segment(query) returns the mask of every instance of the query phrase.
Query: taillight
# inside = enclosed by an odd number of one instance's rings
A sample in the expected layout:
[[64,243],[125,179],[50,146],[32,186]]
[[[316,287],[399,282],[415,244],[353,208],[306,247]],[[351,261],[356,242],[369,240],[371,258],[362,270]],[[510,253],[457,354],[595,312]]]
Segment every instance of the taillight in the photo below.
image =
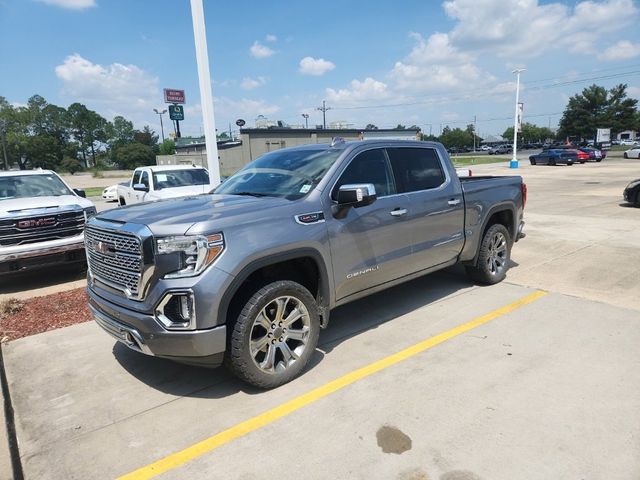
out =
[[521,185],[522,198],[523,202],[523,208],[526,206],[528,189],[526,184],[523,182]]
[[582,160],[583,159],[589,159],[589,154],[585,152],[579,151],[578,154],[578,158]]

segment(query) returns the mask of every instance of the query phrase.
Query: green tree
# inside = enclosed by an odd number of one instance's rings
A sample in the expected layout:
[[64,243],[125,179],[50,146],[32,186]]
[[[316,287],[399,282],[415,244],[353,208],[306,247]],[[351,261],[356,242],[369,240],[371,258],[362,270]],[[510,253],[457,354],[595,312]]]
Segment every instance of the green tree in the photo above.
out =
[[155,154],[153,148],[150,146],[135,142],[119,147],[116,152],[116,162],[119,168],[126,169],[133,169],[139,166],[151,165],[155,163]]
[[171,155],[175,154],[175,144],[174,140],[167,138],[159,147],[159,154],[162,155]]
[[454,147],[460,148],[463,147],[471,147],[473,144],[473,133],[468,130],[470,129],[463,130],[459,128],[450,129],[447,125],[443,130],[441,135],[439,139],[447,148]]
[[[540,127],[530,123],[526,122],[522,125],[522,131],[518,133],[518,140],[520,143],[531,142],[544,142],[555,137],[554,133],[548,127]],[[513,127],[509,127],[501,134],[506,140],[513,139]]]
[[77,159],[68,157],[65,157],[61,163],[61,167],[72,175],[74,175],[74,174],[82,169],[82,167],[80,163]]
[[558,138],[570,138],[591,139],[595,137],[597,128],[611,128],[613,134],[628,129],[634,129],[638,128],[637,100],[628,98],[626,91],[627,85],[621,84],[607,90],[603,87],[595,84],[585,88],[582,92],[571,97],[562,116],[558,133]]
[[406,128],[407,127],[401,124],[399,124],[393,129],[396,130],[405,130]]
[[378,130],[378,127],[374,124],[369,123],[369,124],[366,125],[365,130]]
[[142,130],[134,130],[134,140],[137,142],[150,147],[157,147],[159,136],[147,125],[145,125]]
[[91,154],[92,164],[95,165],[96,159],[96,152],[100,145],[106,144],[107,138],[107,121],[98,114],[79,103],[72,103],[67,110],[67,116],[71,132],[79,147],[84,166],[88,168],[89,164],[87,155]]

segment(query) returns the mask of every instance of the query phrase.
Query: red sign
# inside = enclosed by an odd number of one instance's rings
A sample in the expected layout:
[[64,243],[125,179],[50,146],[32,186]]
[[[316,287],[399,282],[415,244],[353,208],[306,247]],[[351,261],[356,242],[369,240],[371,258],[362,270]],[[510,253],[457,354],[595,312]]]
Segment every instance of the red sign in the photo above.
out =
[[185,94],[184,90],[170,89],[164,88],[164,95],[165,103],[184,104],[185,102]]

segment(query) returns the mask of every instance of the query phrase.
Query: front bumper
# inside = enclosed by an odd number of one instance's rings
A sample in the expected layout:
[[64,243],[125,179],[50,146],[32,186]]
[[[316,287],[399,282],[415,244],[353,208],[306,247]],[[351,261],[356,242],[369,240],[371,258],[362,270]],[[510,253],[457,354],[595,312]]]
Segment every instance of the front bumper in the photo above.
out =
[[226,324],[205,330],[179,331],[171,331],[164,329],[152,315],[133,311],[107,301],[88,288],[89,304],[94,319],[100,327],[117,340],[132,349],[144,354],[166,358],[186,363],[214,367],[219,366],[222,362],[226,345]]
[[34,244],[12,247],[8,247],[0,248],[0,274],[5,273],[11,273],[21,271],[63,263],[79,262],[85,260],[83,235],[79,235],[68,239],[45,242],[42,245]]

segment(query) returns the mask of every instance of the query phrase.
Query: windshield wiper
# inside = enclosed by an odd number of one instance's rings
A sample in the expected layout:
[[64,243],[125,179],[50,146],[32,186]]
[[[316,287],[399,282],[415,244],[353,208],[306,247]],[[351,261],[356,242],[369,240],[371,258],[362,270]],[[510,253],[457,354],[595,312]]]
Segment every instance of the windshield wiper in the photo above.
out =
[[259,197],[272,196],[270,195],[265,193],[253,192],[244,191],[242,192],[236,192],[230,193],[228,194],[235,195],[250,196]]

